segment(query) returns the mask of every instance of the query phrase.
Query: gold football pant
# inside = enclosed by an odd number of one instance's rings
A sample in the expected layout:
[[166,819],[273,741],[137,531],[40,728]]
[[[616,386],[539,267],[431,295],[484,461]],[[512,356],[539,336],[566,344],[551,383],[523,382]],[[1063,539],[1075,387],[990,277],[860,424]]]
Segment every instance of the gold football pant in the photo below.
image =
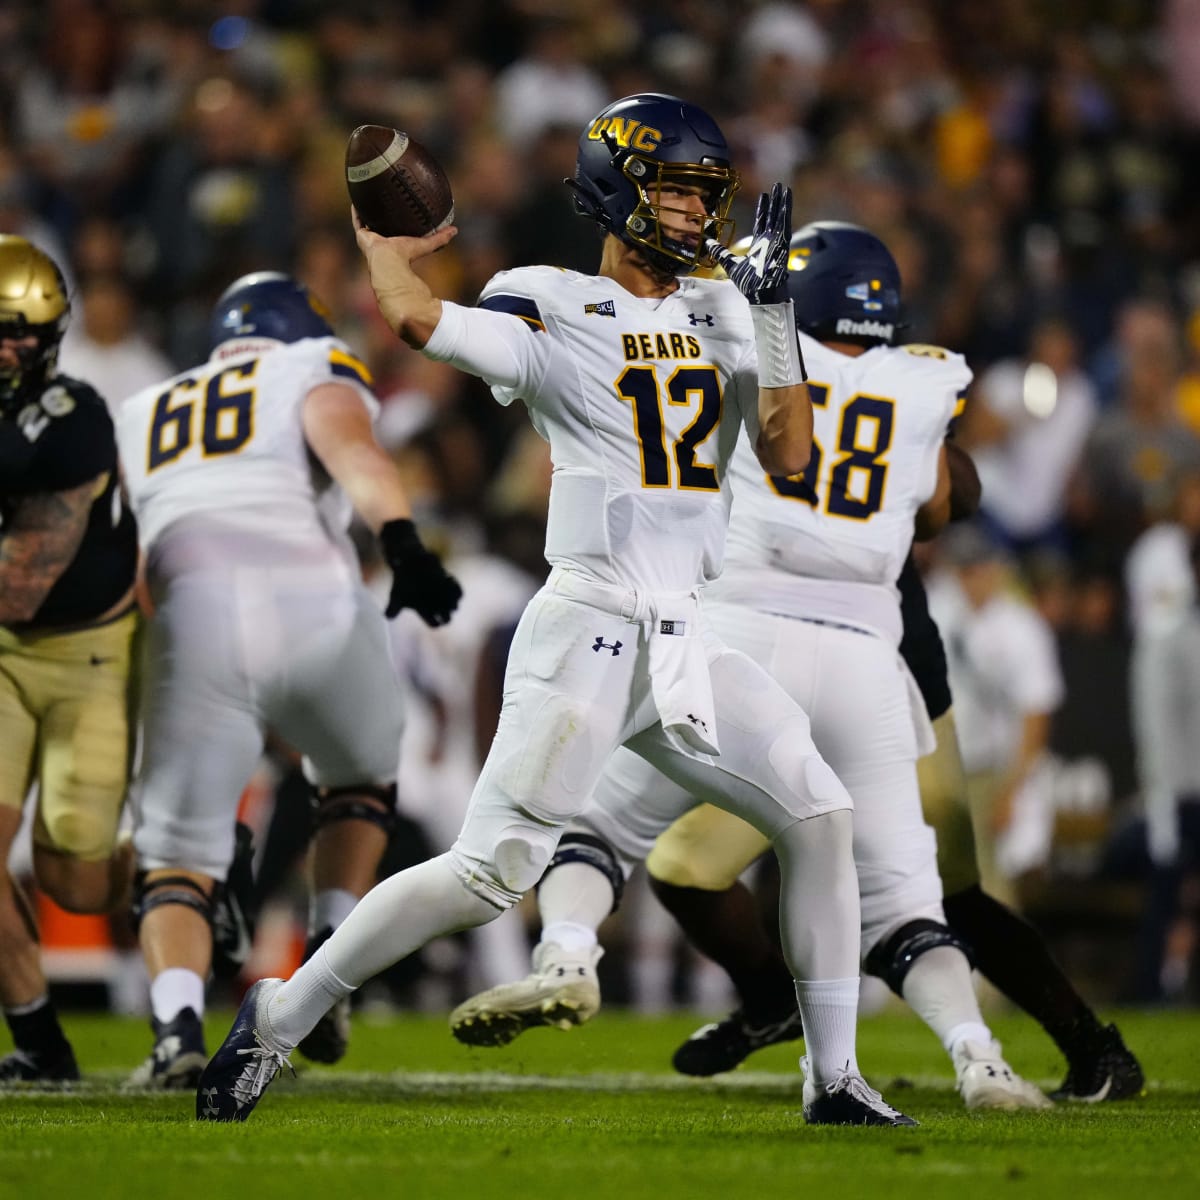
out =
[[[704,804],[681,817],[658,838],[646,862],[649,874],[667,884],[713,891],[725,891],[769,846],[769,842],[752,828],[727,812]],[[951,708],[933,723],[937,741],[936,749],[917,763],[924,820],[936,831],[939,872],[945,895],[952,895],[980,881],[966,782]]]
[[127,787],[131,755],[131,671],[139,616],[135,610],[102,625],[70,632],[14,632],[0,627],[0,804],[20,810],[35,779],[38,784],[38,804],[33,834],[36,845],[84,861],[102,861],[110,856]]

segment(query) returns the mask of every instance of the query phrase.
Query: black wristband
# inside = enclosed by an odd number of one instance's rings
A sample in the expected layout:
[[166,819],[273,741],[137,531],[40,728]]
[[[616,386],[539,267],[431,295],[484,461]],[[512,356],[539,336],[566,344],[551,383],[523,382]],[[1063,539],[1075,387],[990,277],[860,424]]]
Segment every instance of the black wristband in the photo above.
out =
[[402,561],[411,554],[425,549],[413,521],[407,518],[398,518],[387,521],[380,529],[379,536],[385,559],[390,563]]

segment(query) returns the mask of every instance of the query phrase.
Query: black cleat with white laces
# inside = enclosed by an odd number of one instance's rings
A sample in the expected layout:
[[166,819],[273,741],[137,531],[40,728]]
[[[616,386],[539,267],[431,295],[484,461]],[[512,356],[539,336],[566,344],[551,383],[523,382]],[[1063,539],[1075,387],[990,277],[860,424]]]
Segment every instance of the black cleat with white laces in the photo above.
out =
[[72,1083],[80,1080],[80,1072],[71,1046],[64,1042],[49,1051],[31,1051],[18,1048],[0,1059],[0,1087],[16,1084],[55,1085]]
[[1145,1095],[1145,1077],[1139,1062],[1125,1044],[1116,1026],[1108,1025],[1068,1063],[1068,1074],[1060,1088],[1050,1094],[1051,1100],[1095,1103],[1133,1098]]
[[740,1008],[722,1020],[700,1027],[677,1049],[672,1059],[673,1066],[680,1073],[691,1076],[705,1077],[734,1069],[752,1053],[768,1046],[804,1038],[799,1010],[793,1007],[789,1012],[774,1017],[752,1018]]
[[186,1007],[169,1022],[161,1022],[152,1018],[155,1042],[151,1055],[131,1074],[125,1085],[126,1089],[177,1090],[187,1091],[195,1088],[207,1059],[202,1022],[192,1007]]
[[259,1008],[282,983],[280,979],[264,979],[254,984],[247,993],[237,1013],[231,1030],[201,1075],[196,1096],[196,1120],[223,1122],[245,1122],[267,1088],[285,1065],[291,1070],[287,1052],[269,1044],[260,1031],[257,1015]]
[[891,1107],[878,1092],[871,1088],[857,1071],[842,1070],[831,1080],[823,1084],[816,1083],[808,1073],[808,1058],[803,1058],[800,1063],[806,1075],[803,1091],[803,1113],[806,1124],[840,1126],[917,1126],[918,1122]]
[[[336,1002],[296,1047],[301,1055],[313,1062],[328,1064],[337,1063],[347,1052],[350,1033],[351,1009],[350,997],[346,996]],[[332,934],[332,927],[326,927],[309,938],[302,960],[306,963]]]

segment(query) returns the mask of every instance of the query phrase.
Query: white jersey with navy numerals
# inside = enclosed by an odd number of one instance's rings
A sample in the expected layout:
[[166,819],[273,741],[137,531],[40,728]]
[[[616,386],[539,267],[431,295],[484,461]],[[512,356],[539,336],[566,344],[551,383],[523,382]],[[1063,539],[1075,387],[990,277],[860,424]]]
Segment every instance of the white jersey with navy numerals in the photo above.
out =
[[911,545],[915,513],[935,492],[940,450],[950,425],[958,414],[971,373],[961,356],[934,346],[875,347],[858,356],[847,356],[801,334],[814,414],[814,447],[806,471],[791,477],[767,477],[748,444],[739,445],[732,464],[733,502],[724,575],[707,590],[710,597],[789,615],[824,618],[874,628],[899,642],[901,628],[896,581]]
[[[379,411],[367,368],[336,338],[324,336],[291,343],[222,343],[209,361],[128,398],[117,419],[118,441],[126,487],[136,514],[143,548],[148,550],[174,521],[199,513],[219,515],[223,524],[242,525],[269,536],[324,536],[331,498],[343,499],[315,463],[304,438],[301,407],[312,388],[335,381],[354,387],[373,416]],[[344,527],[351,513],[342,505],[331,524]]]
[[492,389],[502,404],[523,398],[537,430],[551,443],[553,469],[546,551],[550,563],[575,568],[603,581],[660,589],[689,589],[720,571],[728,514],[727,467],[743,423],[756,436],[758,391],[752,327],[747,302],[730,282],[683,278],[677,291],[662,299],[637,298],[611,279],[545,267],[528,267],[500,273],[484,288],[479,307],[518,315],[528,328],[512,327],[527,343],[520,347],[523,377],[516,387]]

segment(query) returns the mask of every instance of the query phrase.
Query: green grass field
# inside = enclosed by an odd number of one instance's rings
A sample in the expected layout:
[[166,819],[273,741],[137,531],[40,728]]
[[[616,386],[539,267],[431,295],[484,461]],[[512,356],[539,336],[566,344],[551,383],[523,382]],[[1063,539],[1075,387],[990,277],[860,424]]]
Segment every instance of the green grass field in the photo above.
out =
[[[922,1124],[916,1130],[810,1129],[802,1122],[796,1045],[763,1051],[743,1070],[715,1081],[689,1081],[670,1072],[669,1052],[696,1024],[686,1016],[651,1020],[606,1011],[592,1025],[569,1034],[537,1029],[503,1050],[470,1050],[451,1040],[441,1019],[406,1017],[381,1024],[358,1020],[351,1053],[337,1068],[302,1068],[298,1080],[278,1079],[248,1125],[220,1126],[194,1123],[192,1095],[122,1095],[119,1082],[148,1049],[148,1031],[140,1021],[78,1016],[66,1022],[88,1080],[70,1093],[0,1092],[0,1196],[18,1198],[86,1196],[88,1200],[141,1197],[270,1200],[275,1197],[493,1197],[500,1200],[539,1200],[594,1196],[649,1200],[837,1195],[837,1200],[991,1196],[1142,1200],[1200,1195],[1200,1014],[1118,1014],[1127,1041],[1141,1054],[1151,1084],[1141,1101],[1020,1114],[968,1114],[957,1100],[948,1063],[930,1034],[905,1012],[865,1019],[860,1026],[860,1059],[871,1081]],[[994,1020],[1012,1065],[1047,1088],[1058,1084],[1062,1067],[1050,1042],[1024,1018]],[[226,1031],[229,1013],[209,1019],[210,1050]]]

